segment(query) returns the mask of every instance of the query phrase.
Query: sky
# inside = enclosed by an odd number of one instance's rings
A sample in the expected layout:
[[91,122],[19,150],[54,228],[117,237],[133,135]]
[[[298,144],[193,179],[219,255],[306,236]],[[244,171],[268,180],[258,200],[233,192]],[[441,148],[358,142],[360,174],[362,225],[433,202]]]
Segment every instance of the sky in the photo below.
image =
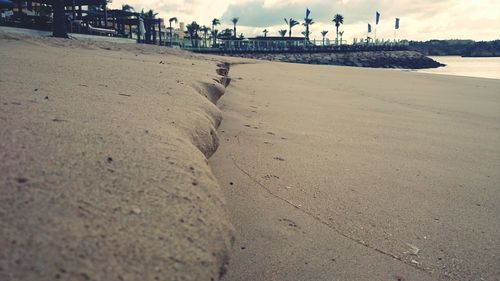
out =
[[[331,21],[334,15],[338,13],[344,16],[344,23],[339,29],[344,32],[344,39],[350,41],[354,38],[367,37],[367,24],[372,23],[372,32],[370,36],[379,38],[393,39],[395,35],[394,28],[396,17],[400,19],[400,28],[395,36],[399,39],[419,40],[442,39],[460,39],[489,40],[500,39],[500,0],[339,0],[113,0],[110,6],[114,8],[120,8],[122,4],[132,5],[138,12],[142,9],[152,9],[159,13],[160,17],[167,19],[175,16],[182,22],[189,23],[195,20],[198,24],[210,26],[212,18],[217,18],[221,20],[222,26],[218,28],[233,28],[230,20],[234,17],[239,17],[238,33],[243,33],[247,38],[262,34],[262,30],[266,29],[270,31],[268,35],[278,36],[278,30],[287,29],[284,18],[293,18],[302,22],[305,16],[306,7],[312,11],[310,17],[316,22],[311,26],[311,39],[321,39],[321,31],[325,30],[329,31],[327,37],[335,39],[335,26]],[[293,36],[300,36],[305,27],[301,25],[293,28]],[[375,11],[380,12],[381,18],[379,24],[375,25]]]

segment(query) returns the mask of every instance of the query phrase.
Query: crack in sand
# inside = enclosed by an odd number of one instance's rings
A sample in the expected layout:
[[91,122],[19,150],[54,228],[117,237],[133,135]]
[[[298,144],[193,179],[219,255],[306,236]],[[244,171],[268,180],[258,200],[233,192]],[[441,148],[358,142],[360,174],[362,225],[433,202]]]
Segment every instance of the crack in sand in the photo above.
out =
[[394,259],[408,266],[410,266],[422,271],[431,276],[432,276],[431,272],[426,269],[415,264],[408,263],[400,257],[393,254],[372,246],[364,241],[357,239],[346,234],[326,222],[319,217],[308,211],[303,209],[299,206],[288,200],[274,193],[266,186],[259,181],[255,177],[240,166],[231,154],[232,163],[233,161],[234,166],[247,176],[254,182],[265,190],[269,194],[274,197],[284,202],[300,211],[305,214],[309,216],[318,222],[326,226],[334,231],[338,234],[354,242],[379,253]]

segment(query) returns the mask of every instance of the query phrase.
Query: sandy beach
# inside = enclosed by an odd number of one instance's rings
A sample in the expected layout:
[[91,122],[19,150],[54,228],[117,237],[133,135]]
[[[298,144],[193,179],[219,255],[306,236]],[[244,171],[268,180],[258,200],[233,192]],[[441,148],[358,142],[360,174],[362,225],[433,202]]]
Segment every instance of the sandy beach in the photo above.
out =
[[220,128],[221,145],[209,162],[224,189],[231,219],[236,229],[236,238],[226,280],[499,280],[500,272],[500,206],[499,174],[500,160],[500,80],[445,76],[390,70],[258,62],[252,64],[235,65],[231,70],[232,83],[219,103],[224,118]]
[[216,280],[224,273],[232,238],[233,228],[226,215],[223,194],[206,160],[216,149],[218,142],[215,130],[221,120],[221,111],[213,104],[224,92],[218,69],[219,60],[153,46],[114,43],[79,39],[68,40],[0,33],[0,280]]
[[0,33],[0,280],[220,280],[384,280],[500,280],[500,189],[500,80],[434,75],[409,71],[292,64],[200,55],[162,47],[93,41],[82,38],[69,40]]

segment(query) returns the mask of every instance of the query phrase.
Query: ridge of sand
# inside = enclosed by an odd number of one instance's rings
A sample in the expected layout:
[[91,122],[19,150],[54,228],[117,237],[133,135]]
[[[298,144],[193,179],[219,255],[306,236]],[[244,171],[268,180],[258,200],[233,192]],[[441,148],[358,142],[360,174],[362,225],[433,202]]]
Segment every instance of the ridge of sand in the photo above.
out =
[[214,104],[219,99],[228,83],[228,66],[217,59],[159,47],[130,44],[117,44],[87,40],[71,40],[0,33],[0,280],[216,280],[224,273],[232,238],[233,229],[227,218],[223,194],[206,160],[219,145],[216,130],[221,121],[221,112]]

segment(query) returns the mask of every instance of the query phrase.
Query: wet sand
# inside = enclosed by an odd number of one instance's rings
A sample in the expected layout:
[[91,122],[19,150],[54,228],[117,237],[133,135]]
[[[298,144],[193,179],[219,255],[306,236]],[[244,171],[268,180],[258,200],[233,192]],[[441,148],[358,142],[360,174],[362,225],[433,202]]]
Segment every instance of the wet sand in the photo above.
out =
[[500,184],[500,80],[434,75],[402,71],[258,62],[254,64],[234,65],[231,70],[232,82],[219,104],[224,118],[219,130],[221,145],[209,162],[224,190],[232,223],[236,226],[236,237],[228,272],[223,280],[499,280],[500,272]]

